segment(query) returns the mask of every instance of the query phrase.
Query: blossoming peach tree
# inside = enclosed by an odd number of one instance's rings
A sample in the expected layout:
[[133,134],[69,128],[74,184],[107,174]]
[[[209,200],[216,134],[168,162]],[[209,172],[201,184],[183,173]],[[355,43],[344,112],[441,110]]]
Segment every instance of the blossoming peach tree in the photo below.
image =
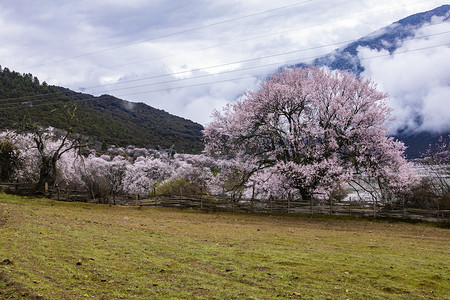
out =
[[404,144],[387,136],[386,122],[390,117],[390,110],[385,102],[387,95],[378,91],[374,83],[345,72],[332,71],[324,68],[285,68],[262,81],[258,90],[247,92],[241,100],[213,113],[213,121],[204,128],[205,149],[206,153],[217,158],[238,160],[246,165],[253,161],[253,167],[248,173],[248,179],[258,184],[259,189],[266,192],[282,190],[290,194],[296,193],[306,200],[316,194],[329,195],[332,190],[345,183],[353,181],[362,186],[361,181],[355,181],[355,175],[359,174],[361,178],[370,178],[370,184],[375,183],[379,190],[394,192],[406,190],[416,180],[411,164],[406,161],[403,154],[405,148]]

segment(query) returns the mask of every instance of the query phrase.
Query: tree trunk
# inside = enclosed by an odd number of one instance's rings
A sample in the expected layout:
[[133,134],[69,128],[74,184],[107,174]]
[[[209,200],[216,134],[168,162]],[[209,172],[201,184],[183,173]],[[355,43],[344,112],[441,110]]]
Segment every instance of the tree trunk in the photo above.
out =
[[287,200],[287,211],[288,215],[290,212],[290,201],[291,197],[292,196],[288,195]]
[[331,216],[333,213],[333,199],[330,195],[329,202],[330,200],[329,206],[330,204],[330,210],[329,211]]
[[377,203],[376,198],[372,196],[373,202],[373,217],[376,218],[377,216]]
[[52,164],[52,160],[48,158],[42,158],[42,163],[40,169],[39,180],[37,184],[37,190],[43,192],[45,188],[45,187],[46,182],[49,186],[53,186],[55,180],[54,175],[53,173],[55,168]]
[[309,201],[310,205],[310,213],[312,216],[313,212],[313,198],[311,193],[305,189],[300,189],[300,193],[303,201]]
[[253,214],[254,210],[254,201],[255,189],[255,185],[253,182],[252,190],[251,205],[251,211]]

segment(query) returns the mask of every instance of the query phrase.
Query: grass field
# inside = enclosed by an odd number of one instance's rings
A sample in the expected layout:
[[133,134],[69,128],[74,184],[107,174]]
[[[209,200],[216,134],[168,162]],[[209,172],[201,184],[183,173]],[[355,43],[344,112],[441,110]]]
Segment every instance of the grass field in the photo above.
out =
[[450,230],[427,225],[345,218],[217,213],[156,208],[120,207],[79,203],[67,203],[41,199],[30,199],[0,194],[0,299],[28,298],[41,299],[74,299],[78,298],[111,299],[187,298],[224,299],[287,299],[450,299]]

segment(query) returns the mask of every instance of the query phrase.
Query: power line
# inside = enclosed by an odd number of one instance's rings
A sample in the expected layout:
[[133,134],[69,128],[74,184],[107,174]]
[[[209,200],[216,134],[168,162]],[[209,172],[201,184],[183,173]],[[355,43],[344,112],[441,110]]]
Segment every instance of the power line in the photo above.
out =
[[[155,40],[184,33],[218,25],[252,17],[274,11],[281,10],[305,4],[315,0],[308,0],[310,1],[299,2],[288,5],[267,10],[222,21],[192,28],[172,33],[138,41],[119,45],[75,56],[31,66],[24,68],[29,68],[66,61],[74,59],[100,53],[133,45],[148,41]],[[221,44],[214,46],[199,49],[187,52],[182,52],[178,54],[163,56],[158,57],[115,66],[105,68],[113,68],[150,61],[173,56],[200,51],[223,46],[239,43],[274,35],[277,35],[289,32],[327,24],[335,22],[380,12],[386,11],[405,6],[401,5],[385,9],[380,10],[338,19],[333,21],[328,21],[323,23],[306,26],[298,28],[265,35],[261,35],[256,37],[233,42]],[[423,0],[408,4],[413,5],[428,1],[430,0]],[[88,74],[93,72],[83,73]]]
[[[260,59],[267,58],[284,55],[311,50],[314,50],[322,48],[341,45],[342,44],[355,42],[360,39],[353,39],[355,40],[350,40],[323,45],[300,49],[282,53],[265,56],[257,58],[253,58],[227,63],[211,66],[181,71],[146,77],[136,78],[138,79],[125,80],[113,83],[84,87],[84,89],[93,89],[93,88],[109,86],[122,84],[139,81],[164,77],[178,75],[200,71],[210,69],[227,66],[233,64],[247,62]],[[450,23],[447,21],[443,21],[441,22],[423,26],[421,27],[439,25],[445,23]],[[434,34],[423,36],[417,38],[433,36]],[[406,38],[401,41],[409,40],[411,38]]]
[[[146,77],[128,81],[120,83],[127,83],[159,78],[178,75],[227,66],[235,64],[242,63],[281,56],[305,51],[341,45],[342,44],[349,44],[359,40],[348,40],[335,43],[296,50],[265,56],[258,57],[244,60],[237,61],[195,69]],[[114,89],[105,91],[103,92],[109,92],[121,90],[155,85],[196,79],[226,74],[273,66],[285,64],[292,61],[282,61],[273,63],[225,71],[209,74],[199,75],[194,77],[178,79],[175,79],[140,85]],[[41,94],[28,96],[0,99],[0,102],[5,102],[11,100],[29,100],[32,98],[47,96],[46,97],[54,95],[59,96],[64,94],[64,92],[60,91],[55,93]],[[446,31],[437,33],[421,36],[407,38],[402,40],[403,42],[412,40],[421,39],[444,34],[449,33],[450,31]],[[320,57],[320,55],[313,55],[315,56],[298,58],[297,57],[296,62]],[[109,86],[114,84],[104,84],[97,87]],[[99,90],[95,93],[101,93]]]
[[[266,74],[261,74],[230,79],[226,79],[212,82],[193,84],[189,85],[166,88],[147,91],[130,93],[121,95],[113,96],[114,97],[120,97],[140,94],[144,94],[160,92],[173,90],[177,89],[194,87],[208,85],[216,84],[233,81],[254,78],[265,76],[268,74],[264,73]],[[436,48],[444,46],[450,46],[450,42],[446,44],[442,44],[414,49],[397,52],[396,51],[395,55],[399,54],[403,54],[407,53],[414,52]],[[5,108],[16,108],[21,106],[25,108],[21,103],[11,103],[8,107],[8,104],[0,107],[0,109]],[[71,99],[72,103],[73,101],[77,102],[95,100],[99,100],[98,97],[93,96],[82,99],[77,100],[75,99]],[[32,104],[31,108],[32,107],[43,105],[48,105],[52,104],[51,100],[45,99],[47,100],[41,99],[43,100],[37,100],[34,102],[43,101],[49,101],[45,102],[36,104]],[[366,60],[371,59],[388,56],[391,56],[391,54],[387,53],[364,58],[359,60]],[[285,63],[299,62],[297,60],[293,60]],[[277,65],[281,65],[278,62]],[[56,105],[56,102],[52,103]]]
[[[150,60],[160,59],[166,57],[179,55],[203,50],[211,48],[221,47],[221,46],[233,44],[274,35],[278,35],[284,33],[322,25],[337,22],[348,19],[394,9],[401,6],[396,6],[388,9],[384,9],[376,11],[370,11],[364,14],[360,14],[338,19],[317,24],[309,25],[294,29],[286,30],[280,32],[257,36],[257,37],[242,40],[229,43],[221,44],[214,46],[196,50],[188,52],[182,52],[178,54],[165,56],[149,59]],[[230,19],[223,21],[209,24],[185,30],[154,38],[140,41],[140,42],[144,41],[162,38],[166,36],[174,35],[183,33],[189,31],[195,30],[206,27],[214,26],[219,24],[224,23],[230,22],[263,14],[270,12],[284,9],[296,6],[305,4],[309,2],[313,2],[313,0],[308,0],[310,1],[299,2],[284,6],[275,8],[252,14]],[[151,79],[147,77],[147,78],[122,81],[110,84],[97,85],[84,88],[84,89],[88,89],[111,85],[122,84],[135,81],[142,80]],[[149,60],[144,60],[142,61],[119,65],[106,68],[111,68],[143,62]],[[136,42],[120,45],[118,47],[126,47],[124,46],[140,43],[139,41]],[[428,1],[430,0],[423,0],[409,4],[412,5]],[[106,48],[108,49],[98,50],[101,52],[107,51],[111,49],[115,49],[117,47]],[[71,57],[64,59],[60,60],[62,61],[72,59],[77,57]],[[80,56],[90,55],[90,53],[87,53]],[[35,66],[43,65],[48,63],[43,63]],[[191,72],[190,71],[184,71],[184,73]],[[164,76],[170,76],[168,75],[161,75]],[[87,74],[92,72],[88,72]]]
[[[226,63],[200,68],[187,70],[176,72],[157,75],[146,77],[131,80],[116,82],[118,83],[99,85],[85,88],[87,89],[91,88],[108,86],[146,80],[177,75],[201,71],[228,66],[236,64],[249,62],[254,61],[286,55],[291,54],[312,50],[344,44],[355,41],[354,40],[346,41],[308,48],[296,50],[280,53],[252,58]],[[219,72],[218,74],[225,73],[229,71]],[[209,74],[205,76],[218,75],[216,74]],[[241,69],[239,70],[246,70],[251,68]],[[186,78],[189,79],[196,78],[198,77]],[[202,78],[203,76],[197,76]]]
[[[214,76],[228,73],[239,72],[248,70],[284,64],[294,62],[310,59],[318,58],[319,56],[315,55],[310,57],[297,58],[294,60],[278,62],[256,66],[220,72],[219,73],[203,75],[189,78],[179,79],[148,84],[123,88],[116,89],[104,92],[108,92],[118,90],[128,89],[146,86],[151,86],[166,83],[176,82]],[[9,98],[1,99],[0,101],[15,100],[19,100],[21,99],[28,100],[33,97],[40,97],[52,95],[56,95],[58,96],[64,94],[64,92],[56,92],[58,93],[47,94],[43,94],[13,98]],[[249,60],[233,62],[225,64],[210,66],[202,69],[215,68],[227,65],[230,65],[238,63],[247,62],[253,60],[266,58],[268,57],[260,57],[258,58],[254,58]],[[438,33],[428,35],[405,39],[404,41],[417,39],[420,39],[443,34],[450,32],[449,30],[444,32]],[[144,79],[163,77],[163,76],[176,75],[183,73],[196,71],[198,70],[190,70],[181,72],[161,75],[150,77]],[[337,43],[338,44],[352,42],[350,41],[346,41]],[[320,47],[326,47],[337,44],[329,44],[331,45],[319,46]],[[135,81],[144,80],[142,79],[132,80]],[[272,55],[275,56],[279,56],[283,54]],[[310,48],[304,49],[305,50],[312,49]]]
[[[195,69],[153,76],[120,82],[120,84],[133,82],[164,77],[178,75],[222,67],[241,63],[245,63],[258,60],[276,57],[286,55],[312,50],[345,44],[349,44],[358,40],[349,40],[320,46],[313,47],[291,51],[270,55],[253,58],[249,59],[222,64]],[[127,87],[114,89],[105,91],[108,92],[139,87],[150,85],[154,85],[179,81],[189,80],[224,74],[228,73],[244,71],[273,65],[273,64],[266,64],[268,65],[263,65],[252,67],[241,68],[236,70],[223,71],[218,73],[199,75],[194,77],[178,79],[136,86]],[[412,40],[426,38],[443,34],[450,33],[450,31],[446,31],[444,32],[436,33],[428,35],[418,37],[406,38],[401,42]],[[298,61],[303,60],[321,57],[318,55],[314,55],[313,57],[299,58]],[[106,85],[102,85],[101,87],[111,85],[116,85],[114,84],[110,84]],[[277,64],[281,63],[274,63]]]
[[86,53],[75,56],[49,62],[39,64],[27,67],[26,68],[38,67],[39,66],[57,63],[66,61],[78,58],[92,55],[122,48],[146,42],[160,39],[190,32],[206,28],[228,23],[243,19],[249,18],[260,15],[301,5],[315,1],[313,0],[306,0],[308,1],[299,2],[259,12],[242,16],[221,21],[187,29],[163,35],[158,36],[151,38],[132,42],[123,44],[108,48],[103,49],[96,51]]
[[[227,43],[223,43],[212,46],[197,49],[190,51],[185,51],[169,55],[165,55],[148,59],[118,65],[112,66],[107,66],[102,68],[111,69],[151,61],[163,59],[163,58],[174,57],[185,54],[193,53],[201,51],[207,50],[240,43],[247,42],[252,40],[259,39],[271,36],[279,35],[294,31],[297,31],[305,29],[332,23],[340,22],[341,21],[368,15],[381,12],[388,11],[405,6],[403,5],[397,6],[375,11],[370,11],[363,14],[359,14],[343,18],[340,18],[325,22],[321,23],[304,26],[295,28],[262,35],[257,36]],[[428,1],[430,0],[424,0],[409,4],[412,5],[420,3]],[[434,24],[423,25],[422,27],[436,25],[441,23],[436,23]],[[86,87],[86,89],[97,87],[102,85],[98,85],[96,86]],[[86,72],[82,74],[90,74],[94,72]],[[120,84],[120,82],[111,84]]]
[[[158,92],[176,89],[188,87],[202,86],[203,85],[214,84],[226,82],[251,78],[265,76],[268,74],[261,74],[257,75],[243,77],[217,81],[210,83],[203,83],[195,84],[179,87],[175,87],[156,90],[147,91],[143,92],[139,92],[131,93],[127,94],[117,95],[117,97],[129,96],[132,95],[150,93]],[[407,50],[395,53],[396,54],[401,54],[420,51],[444,46],[450,46],[450,42],[449,44],[443,44],[427,47],[425,47],[417,49]],[[360,59],[363,60],[377,58],[382,57],[389,56],[392,54],[382,54],[378,55]],[[293,60],[292,62],[299,61],[297,60]]]

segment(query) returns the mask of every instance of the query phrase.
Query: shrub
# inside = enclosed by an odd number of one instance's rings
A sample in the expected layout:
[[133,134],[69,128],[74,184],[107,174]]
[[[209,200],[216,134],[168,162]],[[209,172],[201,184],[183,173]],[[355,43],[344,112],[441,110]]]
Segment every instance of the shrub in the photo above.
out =
[[156,190],[156,194],[161,195],[180,195],[178,196],[187,195],[198,195],[203,194],[202,188],[195,184],[190,182],[184,178],[175,177],[171,179],[164,182],[157,186]]
[[450,190],[448,185],[440,185],[434,178],[424,177],[419,184],[415,186],[412,190],[410,194],[405,197],[405,205],[409,207],[423,208],[450,209]]
[[9,181],[12,177],[15,171],[20,167],[21,163],[19,156],[20,153],[18,147],[14,143],[7,139],[3,139],[5,140],[0,140],[0,181]]

